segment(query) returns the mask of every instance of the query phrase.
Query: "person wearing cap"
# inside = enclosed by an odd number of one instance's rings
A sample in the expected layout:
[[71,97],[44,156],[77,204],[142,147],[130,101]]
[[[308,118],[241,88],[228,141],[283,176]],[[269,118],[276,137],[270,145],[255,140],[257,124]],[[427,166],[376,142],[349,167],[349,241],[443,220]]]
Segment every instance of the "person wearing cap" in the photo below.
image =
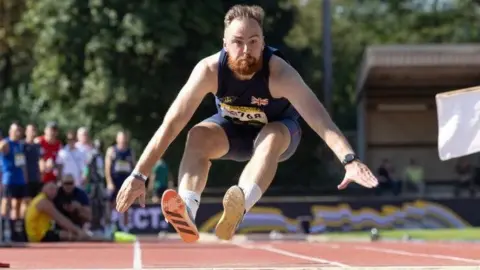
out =
[[62,147],[62,143],[58,138],[58,126],[56,122],[48,122],[44,130],[44,135],[36,138],[35,142],[39,144],[41,149],[41,156],[39,164],[40,166],[40,171],[42,175],[42,183],[55,182],[57,179],[56,167],[55,163],[57,156],[59,152]]

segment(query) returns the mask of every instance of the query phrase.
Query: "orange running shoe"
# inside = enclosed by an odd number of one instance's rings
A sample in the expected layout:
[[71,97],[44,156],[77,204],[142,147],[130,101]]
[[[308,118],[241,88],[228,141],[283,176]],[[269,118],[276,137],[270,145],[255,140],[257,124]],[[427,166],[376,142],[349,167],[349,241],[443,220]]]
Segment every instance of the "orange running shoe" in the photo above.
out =
[[163,193],[161,201],[161,205],[163,214],[168,223],[172,224],[172,225],[184,242],[191,243],[196,242],[199,238],[199,234],[198,230],[190,213],[184,201],[175,190],[169,189]]

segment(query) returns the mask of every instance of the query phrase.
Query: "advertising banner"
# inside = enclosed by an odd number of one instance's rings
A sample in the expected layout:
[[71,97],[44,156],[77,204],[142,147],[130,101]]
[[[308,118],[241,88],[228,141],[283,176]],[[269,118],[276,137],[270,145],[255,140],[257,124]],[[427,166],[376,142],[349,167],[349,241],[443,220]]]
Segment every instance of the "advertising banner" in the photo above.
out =
[[[341,203],[325,202],[278,202],[258,203],[245,217],[239,228],[239,233],[267,233],[273,231],[296,233],[304,229],[307,223],[310,233],[318,233],[336,231],[354,231],[367,230],[374,227],[379,229],[462,228],[474,226],[480,226],[480,217],[477,210],[480,203],[479,199],[420,200],[404,201],[392,200],[392,201],[376,199],[377,200],[358,200]],[[140,234],[153,234],[163,231],[174,231],[165,221],[159,205],[147,205],[145,209],[134,205],[129,211],[130,219],[133,227],[130,232]],[[213,232],[216,224],[222,213],[222,203],[202,203],[197,214],[196,223],[201,232]],[[118,214],[115,219],[118,220]]]

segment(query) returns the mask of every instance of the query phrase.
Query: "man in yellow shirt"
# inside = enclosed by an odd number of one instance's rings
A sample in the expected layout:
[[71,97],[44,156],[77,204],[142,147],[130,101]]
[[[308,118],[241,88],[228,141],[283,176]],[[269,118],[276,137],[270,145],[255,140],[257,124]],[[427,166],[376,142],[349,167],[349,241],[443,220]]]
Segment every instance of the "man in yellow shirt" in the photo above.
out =
[[[27,209],[25,215],[25,230],[27,238],[29,242],[47,242],[70,241],[97,241],[102,240],[89,235],[81,228],[76,225],[56,209],[52,201],[56,196],[58,188],[54,183],[46,183],[43,187],[41,192],[32,200]],[[56,222],[62,229],[55,229],[52,222]]]

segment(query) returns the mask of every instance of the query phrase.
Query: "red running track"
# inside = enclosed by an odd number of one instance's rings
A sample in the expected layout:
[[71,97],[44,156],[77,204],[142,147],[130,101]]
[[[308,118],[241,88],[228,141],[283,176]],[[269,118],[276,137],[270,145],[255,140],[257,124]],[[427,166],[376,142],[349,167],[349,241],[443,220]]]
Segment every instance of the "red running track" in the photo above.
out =
[[397,269],[402,267],[406,269],[435,267],[439,269],[457,266],[480,266],[480,244],[468,243],[423,243],[401,242],[395,243],[381,242],[373,243],[351,242],[339,242],[335,243],[325,242],[312,243],[297,241],[278,241],[239,243],[205,243],[187,244],[176,241],[166,242],[145,242],[133,244],[98,244],[84,243],[39,244],[26,248],[16,248],[0,249],[0,261],[11,263],[11,268],[18,269],[170,269],[174,268],[205,269],[219,268],[224,269],[271,269],[294,268],[309,269],[370,267]]

